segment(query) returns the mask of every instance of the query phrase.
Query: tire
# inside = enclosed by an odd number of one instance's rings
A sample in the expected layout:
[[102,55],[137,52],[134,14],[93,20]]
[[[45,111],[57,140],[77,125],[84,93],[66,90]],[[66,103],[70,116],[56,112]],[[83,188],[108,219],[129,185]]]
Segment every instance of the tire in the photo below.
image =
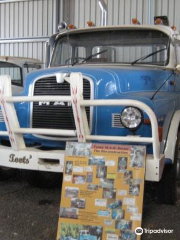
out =
[[174,163],[172,164],[165,165],[163,173],[162,178],[158,184],[157,190],[157,194],[158,202],[164,204],[169,204],[174,205],[176,202],[178,197],[178,193],[177,189],[178,187],[177,174],[178,159],[179,147],[180,136],[180,132],[178,132],[177,136],[176,147],[175,145]]
[[3,167],[0,167],[0,181],[7,180],[16,176],[17,172],[17,170],[15,169]]
[[24,171],[23,175],[24,175],[25,180],[31,185],[34,187],[43,188],[54,188],[60,186],[61,186],[63,173],[57,173],[47,172],[28,170],[30,171]]

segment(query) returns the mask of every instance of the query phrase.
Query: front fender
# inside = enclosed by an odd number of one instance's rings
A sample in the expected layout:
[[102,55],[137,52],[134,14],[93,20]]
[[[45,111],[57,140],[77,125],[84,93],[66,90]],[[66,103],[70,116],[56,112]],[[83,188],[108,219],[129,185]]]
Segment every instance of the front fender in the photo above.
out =
[[177,139],[177,135],[179,127],[180,121],[180,110],[177,110],[174,114],[171,121],[170,127],[168,133],[166,144],[165,151],[164,150],[165,159],[168,159],[172,161],[173,164],[174,160],[174,156],[176,143]]

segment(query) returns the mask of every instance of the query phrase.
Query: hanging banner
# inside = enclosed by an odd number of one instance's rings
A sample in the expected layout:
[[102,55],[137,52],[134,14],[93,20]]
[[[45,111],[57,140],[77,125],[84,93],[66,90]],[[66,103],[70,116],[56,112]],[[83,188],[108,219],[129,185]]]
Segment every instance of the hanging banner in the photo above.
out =
[[144,185],[146,148],[143,146],[138,146],[103,144],[80,143],[68,142],[66,146],[66,152],[62,190],[60,208],[60,215],[58,227],[57,240],[137,240],[141,237],[135,234],[135,228],[141,227]]

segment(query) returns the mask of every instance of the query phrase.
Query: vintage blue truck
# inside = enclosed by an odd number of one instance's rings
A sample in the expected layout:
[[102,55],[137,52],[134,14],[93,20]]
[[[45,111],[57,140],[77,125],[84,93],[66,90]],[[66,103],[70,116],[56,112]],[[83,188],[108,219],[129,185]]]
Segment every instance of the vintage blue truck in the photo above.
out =
[[159,182],[158,187],[159,198],[165,203],[175,203],[177,196],[177,181],[180,175],[178,153],[179,143],[180,105],[180,37],[177,31],[167,26],[159,25],[137,25],[93,27],[82,29],[62,29],[62,23],[60,33],[53,36],[49,42],[54,45],[49,68],[36,71],[28,74],[22,92],[14,95],[11,90],[11,80],[9,76],[0,76],[0,100],[1,104],[0,115],[0,165],[4,167],[32,170],[28,172],[63,172],[64,154],[66,141],[88,142],[92,141],[125,144],[141,144],[147,146],[146,171],[146,180]]

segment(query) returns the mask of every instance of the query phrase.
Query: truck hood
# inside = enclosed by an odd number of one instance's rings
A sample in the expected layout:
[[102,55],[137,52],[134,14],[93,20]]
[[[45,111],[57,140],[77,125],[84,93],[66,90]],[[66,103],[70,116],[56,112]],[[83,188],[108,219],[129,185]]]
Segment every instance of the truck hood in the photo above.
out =
[[[162,87],[156,97],[162,97],[162,92],[168,91],[169,85],[168,80],[164,85],[163,84],[170,75],[171,77],[172,71],[170,70],[166,70],[153,67],[135,66],[119,66],[113,67],[97,66],[77,65],[79,66],[67,67],[61,67],[45,69],[37,71],[28,75],[26,81],[25,87],[25,91],[28,91],[29,87],[35,79],[58,73],[59,72],[68,73],[77,72],[81,72],[85,78],[86,76],[93,81],[94,87],[94,94],[95,98],[100,99],[116,99],[127,98],[139,100],[145,102],[145,98],[146,100],[150,100],[154,93],[159,89],[162,84]],[[169,80],[171,80],[172,76]]]

